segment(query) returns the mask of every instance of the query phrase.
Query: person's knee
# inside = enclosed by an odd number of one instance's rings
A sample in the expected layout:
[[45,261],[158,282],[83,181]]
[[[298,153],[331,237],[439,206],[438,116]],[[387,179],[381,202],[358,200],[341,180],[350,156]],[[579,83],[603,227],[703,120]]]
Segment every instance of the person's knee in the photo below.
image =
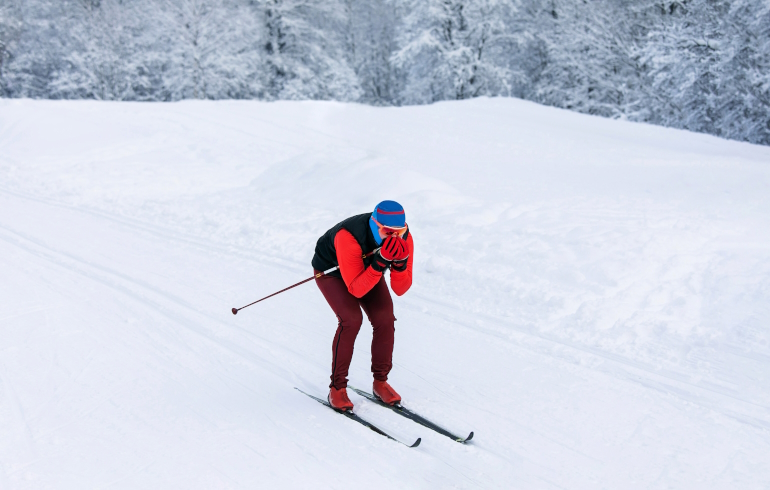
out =
[[351,310],[347,312],[343,317],[340,317],[340,322],[343,327],[358,330],[361,326],[363,322],[363,315],[360,309],[356,310]]
[[395,318],[392,309],[389,310],[385,309],[372,314],[369,318],[372,325],[376,329],[380,329],[393,330],[394,326]]

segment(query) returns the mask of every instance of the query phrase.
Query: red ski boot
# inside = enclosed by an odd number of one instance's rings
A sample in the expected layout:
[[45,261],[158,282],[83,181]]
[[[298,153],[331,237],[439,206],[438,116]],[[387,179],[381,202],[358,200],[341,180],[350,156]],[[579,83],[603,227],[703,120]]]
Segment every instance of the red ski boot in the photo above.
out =
[[400,403],[401,399],[400,395],[389,385],[386,381],[374,380],[373,385],[373,391],[374,395],[382,400],[385,404],[392,405]]
[[346,388],[343,388],[338,390],[332,387],[327,397],[328,402],[334,409],[343,411],[352,409],[354,406],[347,395]]

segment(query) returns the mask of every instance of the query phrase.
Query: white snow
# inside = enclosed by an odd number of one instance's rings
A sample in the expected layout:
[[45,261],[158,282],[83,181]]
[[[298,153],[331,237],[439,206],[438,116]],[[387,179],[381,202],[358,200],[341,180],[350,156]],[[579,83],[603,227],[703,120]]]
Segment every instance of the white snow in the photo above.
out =
[[[770,485],[770,149],[681,131],[586,116],[511,99],[484,99],[419,107],[381,108],[329,102],[187,102],[168,104],[3,100],[0,106],[0,489],[152,488],[292,488],[753,489]],[[317,237],[340,219],[369,210],[383,198],[402,202],[416,242],[414,287],[396,299],[396,344],[391,382],[410,406],[457,432],[477,434],[465,447],[352,395],[357,411],[404,439],[424,438],[420,448],[408,449],[341,417],[293,389],[326,396],[336,318],[312,282],[233,315],[229,311],[311,275],[309,263]],[[351,384],[369,389],[369,330],[364,323],[351,369]]]

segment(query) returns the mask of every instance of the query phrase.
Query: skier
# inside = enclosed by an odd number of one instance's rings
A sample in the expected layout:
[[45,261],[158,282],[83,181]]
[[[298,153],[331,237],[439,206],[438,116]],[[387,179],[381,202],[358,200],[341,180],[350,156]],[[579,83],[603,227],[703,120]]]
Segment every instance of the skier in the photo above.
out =
[[[401,396],[386,382],[392,366],[392,356],[394,341],[394,325],[393,302],[384,278],[385,271],[391,269],[391,288],[401,297],[412,285],[413,239],[407,226],[403,207],[395,201],[381,201],[372,212],[353,216],[337,224],[320,237],[316,245],[312,264],[316,274],[339,265],[339,270],[316,278],[316,283],[339,320],[332,346],[332,369],[330,389],[327,399],[334,409],[347,410],[354,408],[346,392],[348,370],[352,358],[355,339],[363,322],[362,307],[373,327],[372,353],[373,393],[385,403],[392,405],[401,402]],[[376,250],[372,255],[364,256]]]

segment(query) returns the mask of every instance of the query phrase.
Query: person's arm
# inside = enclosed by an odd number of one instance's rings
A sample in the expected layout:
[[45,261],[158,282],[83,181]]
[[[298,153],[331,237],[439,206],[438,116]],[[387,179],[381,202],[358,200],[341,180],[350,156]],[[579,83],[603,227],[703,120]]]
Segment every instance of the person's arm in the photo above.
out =
[[412,285],[412,268],[414,251],[414,247],[411,230],[406,240],[408,248],[409,254],[406,265],[406,269],[402,271],[391,269],[391,274],[390,281],[392,290],[396,295],[400,296],[406,293]]
[[349,292],[359,299],[366,294],[375,286],[382,276],[382,273],[364,265],[362,249],[350,232],[342,228],[335,236],[334,241],[340,272]]

